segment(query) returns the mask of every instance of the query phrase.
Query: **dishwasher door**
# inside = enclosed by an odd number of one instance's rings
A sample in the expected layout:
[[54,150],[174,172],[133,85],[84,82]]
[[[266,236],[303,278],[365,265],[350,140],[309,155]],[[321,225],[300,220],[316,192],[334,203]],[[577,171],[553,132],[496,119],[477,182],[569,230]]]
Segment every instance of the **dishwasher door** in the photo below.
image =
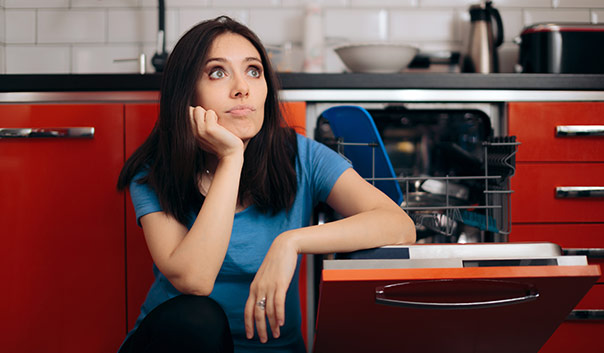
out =
[[[405,268],[387,267],[379,262],[395,264],[404,260],[336,260],[325,266],[322,275],[314,348],[314,352],[497,352],[537,352],[596,281],[600,274],[599,266],[587,265],[585,257],[552,257],[549,266],[542,261],[526,266],[524,262],[500,261],[492,266],[486,258],[483,266],[474,267],[475,261],[458,261],[459,265],[451,264],[451,259],[437,259],[442,265],[432,265],[428,268],[416,268],[411,258]],[[363,261],[369,265],[363,269]]]

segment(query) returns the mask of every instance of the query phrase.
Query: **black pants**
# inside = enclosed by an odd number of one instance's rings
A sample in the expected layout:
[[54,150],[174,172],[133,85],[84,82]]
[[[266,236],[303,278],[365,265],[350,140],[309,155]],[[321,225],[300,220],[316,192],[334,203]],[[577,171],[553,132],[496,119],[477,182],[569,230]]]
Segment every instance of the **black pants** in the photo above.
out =
[[224,353],[233,351],[233,343],[227,317],[220,305],[210,298],[190,295],[181,295],[163,303],[151,311],[143,320],[137,329],[122,346],[118,353],[168,353],[177,352],[181,353],[192,352]]

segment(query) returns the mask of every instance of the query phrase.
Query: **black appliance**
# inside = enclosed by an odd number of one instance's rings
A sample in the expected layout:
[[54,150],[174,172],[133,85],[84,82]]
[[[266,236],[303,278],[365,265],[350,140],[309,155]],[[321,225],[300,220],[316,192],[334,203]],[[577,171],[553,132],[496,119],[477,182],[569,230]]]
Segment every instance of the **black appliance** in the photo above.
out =
[[538,23],[525,28],[520,35],[520,48],[519,63],[524,73],[551,73],[562,74],[566,73],[585,74],[604,74],[604,24],[566,23]]

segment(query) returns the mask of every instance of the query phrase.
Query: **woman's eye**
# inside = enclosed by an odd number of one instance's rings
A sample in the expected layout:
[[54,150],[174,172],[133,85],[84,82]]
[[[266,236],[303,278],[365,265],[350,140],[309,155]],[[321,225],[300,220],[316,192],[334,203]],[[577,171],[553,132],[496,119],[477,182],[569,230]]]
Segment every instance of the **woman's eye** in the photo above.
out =
[[226,74],[225,73],[222,69],[214,69],[209,73],[209,77],[212,79],[219,79],[225,77]]
[[248,69],[248,73],[251,77],[256,78],[260,77],[261,75],[261,70],[255,67],[252,67]]

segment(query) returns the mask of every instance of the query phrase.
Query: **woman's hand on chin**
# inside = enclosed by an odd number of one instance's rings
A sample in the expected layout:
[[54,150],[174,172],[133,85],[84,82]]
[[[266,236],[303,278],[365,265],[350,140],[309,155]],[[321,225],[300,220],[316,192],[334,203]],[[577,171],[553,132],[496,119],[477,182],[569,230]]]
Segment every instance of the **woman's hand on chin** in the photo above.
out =
[[190,116],[195,135],[202,149],[216,155],[218,159],[237,153],[243,153],[244,147],[243,141],[221,125],[219,124],[217,114],[212,110],[206,110],[200,106],[189,107]]
[[250,287],[250,293],[245,308],[244,315],[246,335],[249,340],[254,336],[254,325],[261,342],[265,343],[268,339],[266,323],[267,318],[274,338],[278,338],[280,334],[280,327],[284,325],[285,319],[285,304],[286,294],[295,271],[297,264],[298,252],[292,241],[283,233],[274,240]]

